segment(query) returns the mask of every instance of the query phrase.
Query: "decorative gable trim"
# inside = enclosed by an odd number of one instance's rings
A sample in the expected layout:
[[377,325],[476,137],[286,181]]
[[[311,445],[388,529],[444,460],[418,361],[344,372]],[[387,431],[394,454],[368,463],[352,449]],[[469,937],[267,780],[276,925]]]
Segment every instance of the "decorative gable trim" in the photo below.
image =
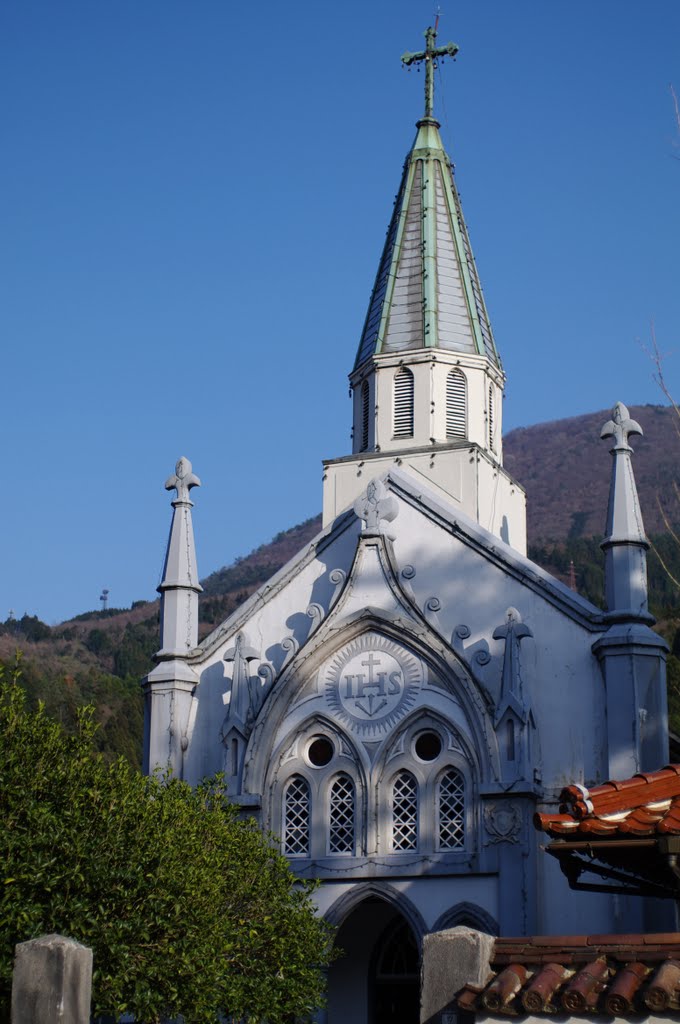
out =
[[454,510],[407,471],[396,467],[390,469],[383,478],[387,487],[405,501],[443,529],[456,537],[473,550],[543,598],[577,623],[592,632],[603,632],[608,625],[603,611],[597,608],[526,557],[522,555],[460,511]]

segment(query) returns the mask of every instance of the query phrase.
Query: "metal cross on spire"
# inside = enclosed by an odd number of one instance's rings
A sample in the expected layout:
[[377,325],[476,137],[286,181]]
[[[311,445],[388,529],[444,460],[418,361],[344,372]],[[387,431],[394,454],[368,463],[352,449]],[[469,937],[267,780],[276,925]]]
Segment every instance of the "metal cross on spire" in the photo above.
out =
[[425,110],[424,117],[429,118],[433,116],[434,95],[434,70],[436,58],[448,56],[455,57],[459,50],[458,46],[450,42],[442,47],[436,48],[435,43],[437,34],[438,16],[433,27],[428,27],[425,32],[426,44],[425,50],[414,53],[406,52],[401,57],[402,62],[406,67],[424,61],[426,74],[425,79]]

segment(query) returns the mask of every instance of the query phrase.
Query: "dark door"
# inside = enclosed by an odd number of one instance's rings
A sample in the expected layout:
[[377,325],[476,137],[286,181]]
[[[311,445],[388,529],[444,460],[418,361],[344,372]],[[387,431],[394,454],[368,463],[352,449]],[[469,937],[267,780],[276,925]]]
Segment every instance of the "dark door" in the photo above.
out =
[[376,946],[376,952],[373,959],[371,1024],[419,1024],[419,952],[415,938],[407,922],[402,919],[387,928]]

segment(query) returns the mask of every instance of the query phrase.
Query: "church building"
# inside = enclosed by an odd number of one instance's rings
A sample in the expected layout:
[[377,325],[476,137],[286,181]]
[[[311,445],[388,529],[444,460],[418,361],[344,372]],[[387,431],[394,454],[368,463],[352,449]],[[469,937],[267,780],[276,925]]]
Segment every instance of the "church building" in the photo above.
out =
[[652,631],[647,602],[645,537],[632,469],[630,437],[643,431],[619,402],[601,432],[612,453],[609,507],[605,510],[606,612],[594,606],[526,558],[525,491],[503,468],[502,405],[505,376],[486,308],[453,174],[433,112],[433,72],[437,59],[457,52],[453,44],[437,49],[435,28],[426,30],[426,49],[401,59],[425,65],[425,110],[406,161],[350,379],[353,398],[353,452],[324,462],[323,527],[314,540],[199,644],[199,583],[192,528],[190,491],[201,483],[184,457],[165,486],[176,493],[161,592],[161,650],[146,680],[145,767],[166,766],[191,783],[224,770],[232,800],[278,838],[295,874],[323,881],[317,893],[318,912],[336,926],[343,955],[330,969],[327,1016],[330,1024],[414,1024],[418,1020],[419,952],[425,934],[461,923],[495,935],[636,931],[660,923],[645,902],[571,893],[553,859],[542,855],[532,819],[536,810],[554,810],[559,792],[575,778],[592,785],[666,764],[665,642]]

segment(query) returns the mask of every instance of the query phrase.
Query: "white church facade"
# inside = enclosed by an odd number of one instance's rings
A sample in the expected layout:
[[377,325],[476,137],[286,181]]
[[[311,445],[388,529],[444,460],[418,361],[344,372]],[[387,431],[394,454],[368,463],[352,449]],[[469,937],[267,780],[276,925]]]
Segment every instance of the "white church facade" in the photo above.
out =
[[319,913],[338,926],[338,943],[346,953],[330,968],[328,1021],[367,1024],[418,1021],[418,951],[424,934],[460,923],[496,934],[640,931],[653,922],[643,902],[572,894],[551,858],[542,857],[531,822],[536,809],[553,808],[561,788],[578,777],[591,784],[662,766],[667,759],[664,642],[652,631],[647,605],[645,536],[633,477],[629,437],[641,431],[620,403],[602,431],[612,450],[612,478],[605,540],[607,612],[593,606],[526,558],[525,494],[502,465],[502,400],[504,379],[449,161],[432,114],[432,68],[437,56],[434,30],[428,30],[426,50],[409,58],[426,62],[426,108],[406,163],[350,382],[353,393],[353,452],[324,464],[323,528],[314,540],[204,640],[198,644],[198,583],[189,492],[200,482],[184,458],[166,485],[177,494],[161,591],[161,648],[146,681],[145,767],[166,766],[191,783],[224,770],[232,800],[278,837],[296,875],[323,880],[317,894]]

